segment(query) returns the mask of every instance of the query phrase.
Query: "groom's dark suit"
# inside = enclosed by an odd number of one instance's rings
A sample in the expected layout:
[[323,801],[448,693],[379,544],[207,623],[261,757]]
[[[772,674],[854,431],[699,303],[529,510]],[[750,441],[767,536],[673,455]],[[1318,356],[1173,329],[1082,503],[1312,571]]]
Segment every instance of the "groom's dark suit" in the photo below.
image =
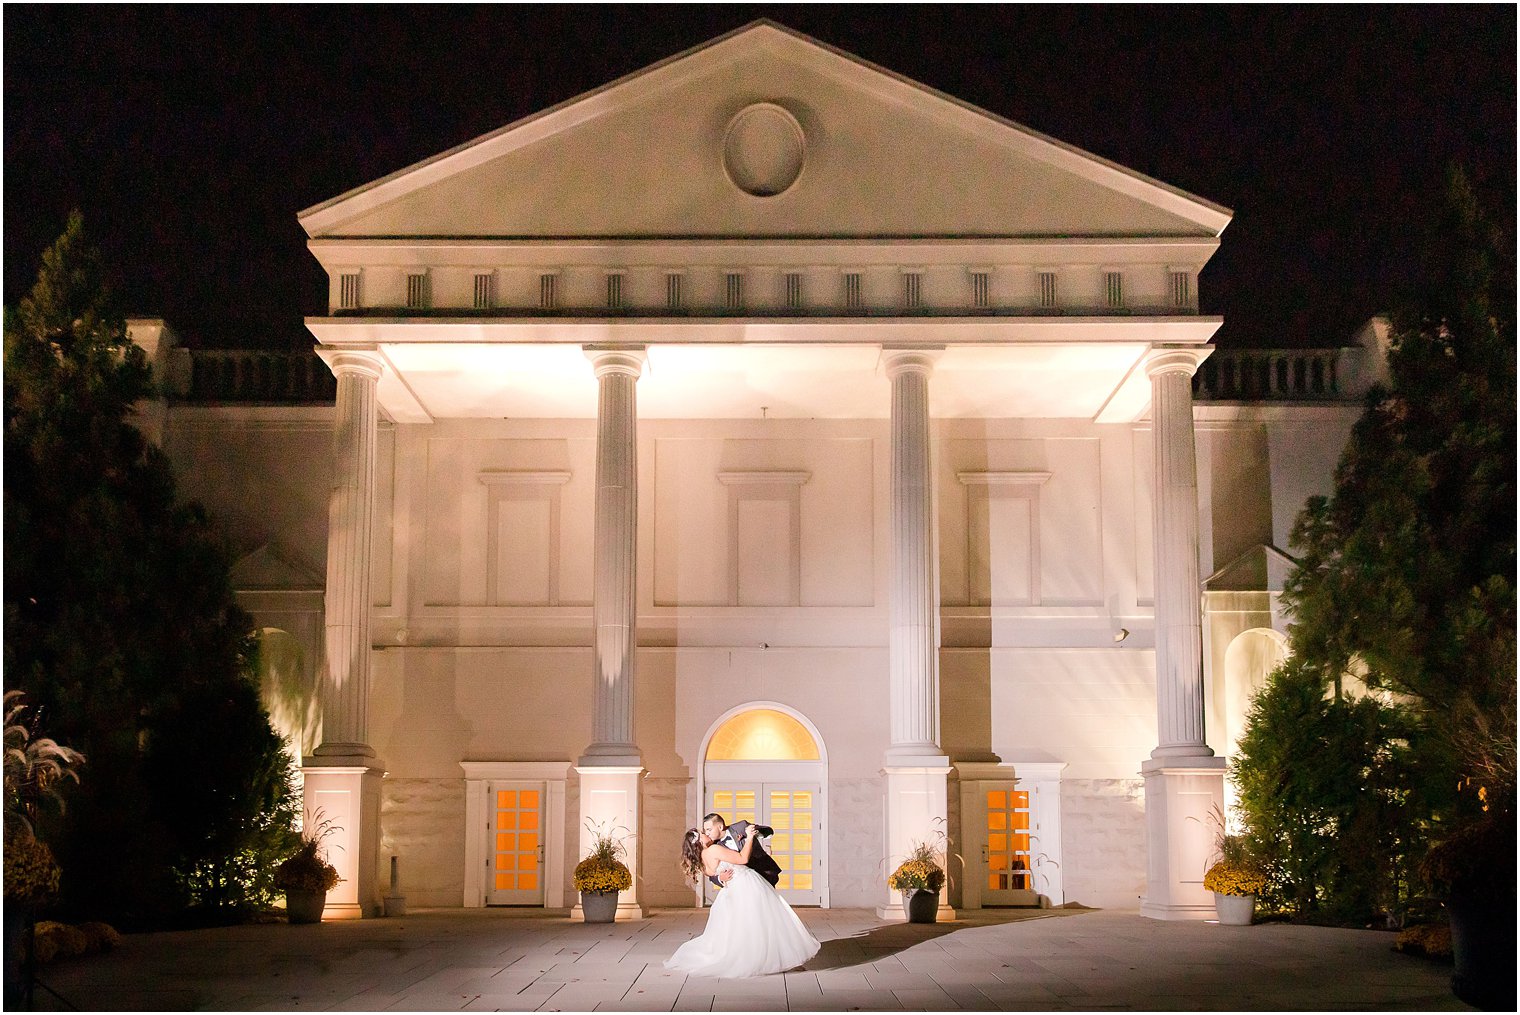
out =
[[[765,851],[757,840],[751,850],[748,867],[754,870],[768,881],[773,888],[777,885],[781,871],[775,860]],[[723,839],[719,840],[720,844],[737,851],[742,851],[743,842],[749,826],[748,822],[741,820],[726,828]],[[771,837],[775,831],[768,826],[755,825],[759,837]],[[716,876],[709,876],[714,884],[723,887]]]

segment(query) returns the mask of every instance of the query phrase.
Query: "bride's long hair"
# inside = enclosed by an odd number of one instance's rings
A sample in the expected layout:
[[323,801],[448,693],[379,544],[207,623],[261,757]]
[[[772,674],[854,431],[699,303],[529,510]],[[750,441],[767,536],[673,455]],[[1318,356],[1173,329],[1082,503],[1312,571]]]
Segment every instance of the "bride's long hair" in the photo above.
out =
[[683,838],[680,864],[688,879],[695,883],[699,883],[705,872],[701,854],[703,849],[698,828],[690,828]]

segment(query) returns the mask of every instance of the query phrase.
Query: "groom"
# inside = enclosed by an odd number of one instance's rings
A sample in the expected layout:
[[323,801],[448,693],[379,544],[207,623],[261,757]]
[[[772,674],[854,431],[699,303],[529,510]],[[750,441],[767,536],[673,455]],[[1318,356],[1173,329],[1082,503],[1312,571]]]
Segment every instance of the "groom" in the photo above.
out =
[[[704,831],[712,840],[740,852],[750,824],[742,820],[729,827],[718,813],[708,813],[703,820]],[[773,888],[777,885],[781,871],[775,860],[767,854],[757,841],[752,848],[748,866],[767,880]],[[714,884],[720,887],[733,875],[726,871],[719,875],[710,877]],[[755,825],[758,836],[771,837],[775,831],[767,826]]]

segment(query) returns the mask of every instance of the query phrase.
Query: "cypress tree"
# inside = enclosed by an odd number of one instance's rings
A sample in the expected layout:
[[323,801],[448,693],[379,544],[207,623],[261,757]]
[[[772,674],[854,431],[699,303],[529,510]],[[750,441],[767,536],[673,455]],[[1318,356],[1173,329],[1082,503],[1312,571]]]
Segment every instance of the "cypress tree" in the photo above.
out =
[[59,240],[45,253],[35,287],[5,319],[4,655],[6,686],[22,688],[41,711],[50,736],[83,752],[89,760],[60,820],[48,832],[64,870],[62,913],[144,926],[181,918],[192,908],[223,916],[266,900],[271,855],[288,847],[293,804],[285,756],[252,684],[252,621],[233,599],[228,553],[204,509],[177,501],[170,460],[132,422],[135,405],[154,394],[150,368],[115,307],[98,252],[88,243],[77,211]]

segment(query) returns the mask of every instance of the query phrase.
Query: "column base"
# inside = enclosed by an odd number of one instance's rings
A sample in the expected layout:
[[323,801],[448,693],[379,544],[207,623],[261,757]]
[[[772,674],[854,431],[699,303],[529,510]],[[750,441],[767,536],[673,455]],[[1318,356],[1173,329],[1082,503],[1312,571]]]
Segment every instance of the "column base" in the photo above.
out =
[[[906,858],[917,843],[942,843],[939,833],[949,836],[951,830],[947,827],[949,759],[942,755],[894,755],[889,751],[883,769],[885,784],[886,837],[883,843],[885,874],[889,874]],[[881,919],[907,919],[902,911],[900,894],[883,885],[886,901],[876,909]],[[943,894],[939,913],[947,911],[948,907]]]
[[1222,830],[1217,826],[1223,809],[1223,787],[1226,758],[1196,755],[1191,757],[1166,757],[1149,759],[1140,766],[1145,785],[1145,809],[1147,832],[1147,891],[1140,910],[1142,916],[1164,920],[1202,920],[1214,917],[1213,895],[1202,887],[1204,875],[1217,854],[1216,841]]
[[[379,915],[375,913],[366,913],[358,903],[337,903],[329,901],[324,907],[322,914],[322,921],[334,921],[357,920]],[[340,889],[334,889],[335,893]]]
[[307,821],[329,821],[332,831],[324,841],[329,863],[336,868],[342,881],[329,893],[324,913],[325,920],[357,919],[382,915],[378,866],[381,769],[367,765],[335,764],[336,758],[315,756],[303,760],[304,806]]
[[[621,837],[627,854],[623,859],[632,876],[632,887],[620,893],[615,921],[643,920],[645,911],[638,896],[642,847],[641,838],[641,793],[644,770],[635,757],[632,764],[610,764],[615,759],[600,757],[590,764],[579,764],[575,769],[579,777],[580,850],[574,861],[578,863],[590,854],[596,831]],[[572,910],[572,918],[579,918],[582,913],[578,895]]]
[[1155,905],[1148,899],[1142,903],[1139,911],[1142,916],[1153,919],[1168,921],[1197,921],[1216,919],[1216,910],[1212,901],[1205,907],[1194,905],[1175,905],[1171,906]]
[[636,768],[642,770],[642,761],[638,752],[635,748],[632,752],[599,754],[588,751],[576,761],[577,768],[604,769]]

